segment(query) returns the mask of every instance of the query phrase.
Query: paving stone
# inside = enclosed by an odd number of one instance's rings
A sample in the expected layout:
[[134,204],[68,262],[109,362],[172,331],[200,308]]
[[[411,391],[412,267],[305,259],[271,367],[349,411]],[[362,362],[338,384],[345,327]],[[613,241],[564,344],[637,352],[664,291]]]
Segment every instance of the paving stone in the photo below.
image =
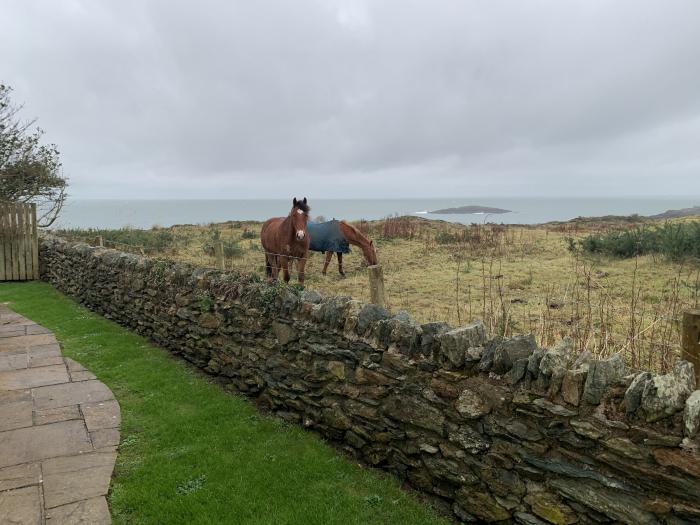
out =
[[18,354],[14,354],[6,355],[0,354],[0,372],[22,369],[27,368],[28,362],[28,357],[26,353],[22,353]]
[[55,337],[51,334],[42,334],[38,335],[29,335],[18,337],[6,338],[3,342],[0,348],[0,352],[3,352],[16,350],[20,350],[39,345],[57,344]]
[[86,370],[86,371],[69,372],[70,377],[72,382],[79,382],[92,380],[96,379],[96,376],[90,372]]
[[49,509],[46,514],[46,524],[49,525],[107,525],[111,523],[111,519],[107,503],[105,497],[97,497]]
[[0,327],[0,340],[5,338],[22,336],[26,335],[25,328],[21,326],[11,326],[7,327]]
[[21,401],[32,400],[31,391],[27,389],[26,390],[22,390],[4,391],[0,390],[0,406],[7,404],[15,403]]
[[92,432],[89,433],[94,447],[96,450],[103,449],[106,447],[111,447],[118,446],[120,438],[119,430],[115,428],[103,429]]
[[25,464],[8,467],[0,469],[0,492],[3,491],[31,485],[39,484],[41,477],[40,463],[25,463]]
[[43,410],[35,410],[33,415],[34,425],[41,425],[53,423],[61,421],[66,421],[74,419],[81,419],[81,414],[78,405],[69,405],[71,406],[61,407]]
[[28,335],[51,334],[51,331],[47,329],[42,326],[35,324],[31,325],[27,325],[26,328],[26,334]]
[[114,400],[95,403],[82,404],[81,408],[87,428],[90,432],[103,429],[117,428],[120,424],[120,410],[118,402]]
[[33,396],[36,409],[40,410],[84,403],[91,403],[113,399],[113,395],[109,389],[102,383],[95,380],[72,383],[67,383],[37,388],[33,389]]
[[3,524],[33,525],[42,523],[42,512],[40,494],[38,486],[31,486],[22,488],[0,492],[0,518]]
[[3,431],[25,427],[32,425],[32,403],[30,399],[16,402],[0,405],[0,432]]
[[86,370],[81,364],[70,358],[66,357],[63,357],[64,361],[70,373],[71,372],[76,371],[76,372],[80,371],[84,371]]
[[42,367],[54,365],[64,365],[62,357],[60,355],[56,355],[36,354],[33,353],[28,355],[28,367],[33,368],[38,367]]
[[32,346],[27,350],[27,354],[31,356],[36,356],[40,355],[47,356],[61,356],[61,349],[59,343],[54,343],[52,344],[48,344],[36,345]]
[[14,465],[54,457],[88,452],[94,450],[85,428],[83,421],[66,421],[50,424],[0,432],[0,467]]
[[43,473],[45,475],[63,474],[113,465],[116,459],[116,453],[112,452],[89,452],[80,455],[59,457],[46,459],[41,462]]
[[43,485],[44,491],[44,501],[47,509],[99,496],[105,496],[108,490],[112,472],[114,465],[106,465],[79,470],[49,474],[44,473]]
[[28,369],[0,372],[0,389],[4,390],[29,389],[40,386],[51,385],[69,382],[69,378],[64,364],[56,365]]

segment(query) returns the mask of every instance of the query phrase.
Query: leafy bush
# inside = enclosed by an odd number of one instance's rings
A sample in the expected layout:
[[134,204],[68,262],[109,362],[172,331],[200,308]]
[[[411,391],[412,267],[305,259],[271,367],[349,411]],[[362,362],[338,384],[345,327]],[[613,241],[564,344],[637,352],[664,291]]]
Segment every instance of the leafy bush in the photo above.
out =
[[590,235],[582,240],[569,244],[569,250],[580,250],[587,253],[610,255],[615,257],[626,258],[649,254],[660,254],[676,261],[691,258],[700,260],[700,221],[680,223],[666,223],[661,226],[646,226],[620,231],[612,231]]
[[259,236],[258,235],[255,231],[246,229],[242,232],[242,239],[255,239]]

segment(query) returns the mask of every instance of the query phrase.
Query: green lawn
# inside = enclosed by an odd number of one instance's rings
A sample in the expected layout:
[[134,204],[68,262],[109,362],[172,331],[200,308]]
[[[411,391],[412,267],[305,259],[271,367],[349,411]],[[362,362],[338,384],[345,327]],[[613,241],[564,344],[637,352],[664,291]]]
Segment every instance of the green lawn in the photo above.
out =
[[109,499],[115,523],[206,524],[220,523],[243,524],[427,524],[448,523],[429,508],[402,491],[394,479],[376,471],[365,470],[345,459],[315,436],[271,418],[260,416],[246,399],[226,393],[218,386],[209,382],[188,365],[118,325],[84,309],[46,283],[0,283],[0,302],[10,302],[9,307],[54,331],[63,346],[64,354],[80,362],[111,388],[122,406],[122,439]]

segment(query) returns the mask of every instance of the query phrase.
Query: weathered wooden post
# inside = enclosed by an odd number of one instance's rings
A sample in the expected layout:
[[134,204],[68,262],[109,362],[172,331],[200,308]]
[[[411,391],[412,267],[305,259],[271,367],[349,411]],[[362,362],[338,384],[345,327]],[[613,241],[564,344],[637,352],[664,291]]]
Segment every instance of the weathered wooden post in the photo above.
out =
[[373,265],[368,267],[368,271],[370,288],[370,302],[381,306],[386,306],[383,272],[381,265]]
[[96,236],[94,241],[94,245],[98,247],[104,247],[104,240],[102,236]]
[[700,309],[686,310],[683,315],[682,336],[682,358],[687,361],[693,364],[695,371],[697,384],[700,386]]
[[214,250],[217,261],[217,266],[220,270],[225,271],[224,246],[222,241],[217,241],[214,245]]

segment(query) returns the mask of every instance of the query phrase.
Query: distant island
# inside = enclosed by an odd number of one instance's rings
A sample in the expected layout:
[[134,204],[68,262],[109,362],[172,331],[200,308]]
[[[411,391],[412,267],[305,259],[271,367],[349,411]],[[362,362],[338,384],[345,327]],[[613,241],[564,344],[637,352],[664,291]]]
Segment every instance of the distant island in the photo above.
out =
[[649,218],[654,219],[659,219],[678,218],[683,217],[700,215],[700,206],[694,206],[694,207],[675,210],[668,210],[663,213],[649,216]]
[[475,206],[464,206],[441,209],[429,212],[432,214],[500,214],[509,213],[512,211],[510,210],[492,207],[479,206]]

